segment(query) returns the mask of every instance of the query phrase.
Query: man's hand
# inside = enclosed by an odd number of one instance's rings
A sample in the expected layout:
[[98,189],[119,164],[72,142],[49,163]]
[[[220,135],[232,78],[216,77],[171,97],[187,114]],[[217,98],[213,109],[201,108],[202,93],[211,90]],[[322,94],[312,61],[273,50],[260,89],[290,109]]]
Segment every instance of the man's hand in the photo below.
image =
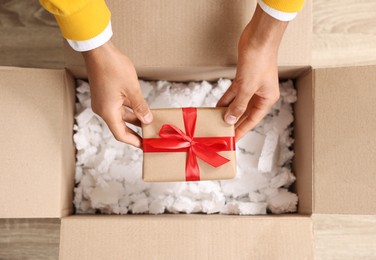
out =
[[254,16],[241,35],[238,47],[238,60],[236,76],[231,86],[219,101],[217,106],[228,106],[224,119],[229,124],[235,124],[235,128],[236,132],[235,137],[237,141],[258,124],[267,113],[272,106],[279,98],[278,70],[277,65],[278,48],[284,32],[288,23],[277,20],[267,14],[258,6],[257,7]]
[[[140,121],[146,124],[150,123],[154,119],[147,104],[142,95],[134,66],[127,56],[123,55],[110,41],[100,47],[90,51],[82,53],[86,64],[91,92],[91,103],[93,111],[104,119],[115,138],[119,141],[130,144],[137,147],[141,147],[141,140],[140,136],[125,125],[125,121],[135,125],[140,125]],[[128,108],[133,110],[132,112]]]

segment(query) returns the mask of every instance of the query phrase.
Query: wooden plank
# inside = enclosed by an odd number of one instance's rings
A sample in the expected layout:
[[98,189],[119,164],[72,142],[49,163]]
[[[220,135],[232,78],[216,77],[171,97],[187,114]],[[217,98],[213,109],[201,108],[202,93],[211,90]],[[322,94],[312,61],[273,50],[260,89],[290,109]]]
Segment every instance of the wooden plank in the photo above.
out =
[[0,260],[19,260],[23,259],[34,260],[49,260],[58,259],[60,234],[60,219],[0,219]]
[[315,255],[317,260],[324,260],[328,259],[335,260],[347,260],[376,259],[376,216],[370,215],[327,215],[315,214],[313,216],[315,245]]
[[353,65],[376,64],[376,1],[372,0],[363,0],[359,1],[349,0],[333,0],[329,1],[323,0],[313,0],[313,39],[312,62],[314,67],[325,67]]

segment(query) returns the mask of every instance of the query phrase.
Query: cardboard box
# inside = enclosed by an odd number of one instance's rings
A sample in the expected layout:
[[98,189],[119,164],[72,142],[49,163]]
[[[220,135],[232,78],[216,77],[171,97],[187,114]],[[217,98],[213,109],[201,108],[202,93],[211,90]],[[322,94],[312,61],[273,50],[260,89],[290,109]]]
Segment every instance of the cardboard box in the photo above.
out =
[[[234,178],[236,174],[236,156],[235,133],[234,126],[226,124],[223,119],[225,112],[225,108],[185,108],[181,109],[152,109],[154,119],[152,123],[147,125],[142,124],[143,144],[143,172],[142,177],[144,181],[152,182],[165,181],[188,181],[211,180],[221,180]],[[180,136],[180,138],[172,137],[172,139],[181,143],[188,143],[186,137],[190,138],[198,144],[192,146],[192,154],[188,154],[190,147],[183,149],[166,149],[163,145],[163,139],[159,134],[162,127],[166,127],[166,124],[170,126],[167,130],[169,131],[174,130],[171,126],[176,127],[186,136]],[[219,164],[215,166],[204,160],[214,160],[214,165],[219,159]],[[191,169],[187,173],[187,166]],[[177,135],[176,130],[172,134]],[[166,161],[171,162],[166,165]],[[197,167],[197,171],[193,170]],[[201,139],[206,138],[210,140]]]
[[[61,218],[60,259],[300,259],[313,259],[313,240],[311,215],[316,213],[351,214],[376,214],[376,159],[375,119],[376,81],[376,66],[314,69],[310,67],[310,55],[311,3],[307,1],[304,9],[290,25],[282,44],[279,61],[281,78],[294,78],[299,98],[295,106],[295,146],[294,171],[297,177],[294,189],[299,197],[298,213],[279,216],[174,215],[170,214],[156,216],[142,215],[109,216],[105,215],[73,215],[72,197],[74,182],[74,145],[72,139],[74,107],[74,77],[85,76],[79,60],[73,60],[70,53],[67,60],[68,70],[25,69],[4,67],[0,69],[0,115],[2,119],[0,136],[0,218]],[[140,77],[188,80],[211,79],[218,77],[233,76],[235,61],[235,38],[248,18],[255,3],[251,1],[108,1],[113,14],[113,22],[116,35],[113,40],[134,59]],[[207,35],[203,42],[186,41],[197,34],[197,39]],[[203,46],[209,41],[216,41],[211,50]],[[217,31],[200,31],[218,24]],[[148,15],[141,19],[141,12]]]
[[[135,65],[139,76],[145,79],[169,80],[176,81],[207,80],[215,80],[222,77],[234,78],[237,59],[237,48],[238,40],[245,26],[250,20],[256,6],[256,0],[204,0],[181,1],[171,0],[136,1],[132,0],[122,1],[111,0],[107,2],[112,13],[113,39],[121,50],[129,56]],[[311,2],[307,0],[305,6],[294,21],[289,24],[279,51],[279,65],[285,67],[298,67],[310,65],[311,53]],[[66,43],[65,48],[67,66],[75,77],[85,77],[86,73],[81,55],[75,51],[74,53]]]

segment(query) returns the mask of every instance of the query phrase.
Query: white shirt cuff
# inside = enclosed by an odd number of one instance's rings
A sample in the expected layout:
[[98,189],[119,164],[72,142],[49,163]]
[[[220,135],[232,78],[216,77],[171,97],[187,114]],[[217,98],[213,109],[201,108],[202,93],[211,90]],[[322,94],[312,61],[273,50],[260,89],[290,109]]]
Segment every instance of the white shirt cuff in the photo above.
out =
[[283,12],[275,9],[271,7],[266,4],[261,0],[258,0],[258,3],[262,10],[274,18],[281,21],[290,21],[294,19],[297,15],[297,12],[292,12],[294,13],[288,12]]
[[82,41],[76,41],[67,39],[68,42],[71,47],[76,51],[82,52],[91,50],[101,46],[107,42],[108,41],[109,41],[113,34],[112,30],[111,21],[110,21],[106,28],[101,33],[94,37],[90,39]]

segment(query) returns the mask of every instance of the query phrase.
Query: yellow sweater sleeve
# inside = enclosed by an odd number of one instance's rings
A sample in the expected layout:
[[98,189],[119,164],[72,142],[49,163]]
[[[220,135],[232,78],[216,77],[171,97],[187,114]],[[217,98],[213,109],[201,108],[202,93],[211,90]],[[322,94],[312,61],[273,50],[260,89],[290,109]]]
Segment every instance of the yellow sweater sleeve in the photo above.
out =
[[293,13],[300,11],[303,7],[304,3],[304,0],[262,0],[265,4],[272,8],[282,12]]
[[42,6],[55,16],[64,38],[76,41],[82,41],[90,39],[98,35],[106,28],[110,21],[111,14],[104,0],[39,0]]

